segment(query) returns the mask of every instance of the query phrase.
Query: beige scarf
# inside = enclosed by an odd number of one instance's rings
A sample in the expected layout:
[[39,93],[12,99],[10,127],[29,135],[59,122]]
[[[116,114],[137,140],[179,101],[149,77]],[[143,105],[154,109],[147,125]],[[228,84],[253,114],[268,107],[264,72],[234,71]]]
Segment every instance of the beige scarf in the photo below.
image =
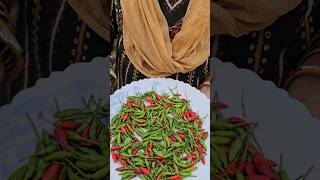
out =
[[165,77],[180,72],[184,73],[192,71],[206,61],[210,53],[210,0],[190,0],[189,4],[183,23],[182,27],[171,42],[169,35],[169,29],[166,19],[161,10],[158,0],[121,0],[121,6],[123,14],[123,38],[125,51],[130,61],[140,72],[149,77]]
[[281,16],[287,13],[295,8],[303,0],[237,0],[211,0],[211,35],[217,35],[228,34],[237,37],[247,34],[253,31],[258,31],[263,29],[270,25],[275,21]]

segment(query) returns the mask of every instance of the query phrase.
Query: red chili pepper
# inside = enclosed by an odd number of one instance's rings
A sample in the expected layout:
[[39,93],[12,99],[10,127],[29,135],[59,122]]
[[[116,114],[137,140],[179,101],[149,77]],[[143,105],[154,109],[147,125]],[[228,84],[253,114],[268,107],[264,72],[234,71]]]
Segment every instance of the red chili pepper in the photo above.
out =
[[195,133],[193,129],[189,128],[190,132],[191,132],[193,137],[195,137]]
[[235,175],[233,174],[235,174],[237,169],[237,165],[236,162],[233,162],[229,163],[229,164],[227,168],[227,171],[228,173],[231,177]]
[[196,160],[192,160],[191,164],[187,167],[191,167],[194,166],[198,163],[197,162]]
[[162,160],[164,158],[160,156],[156,156],[157,161],[158,160]]
[[254,165],[252,161],[250,161],[246,163],[246,169],[245,167],[246,170],[246,174],[249,176],[257,174],[256,173],[256,171]]
[[224,103],[220,102],[216,102],[218,103],[213,103],[212,106],[213,109],[223,109],[228,108],[228,105]]
[[258,149],[252,144],[251,143],[248,145],[248,149],[250,153],[254,154],[258,153]]
[[163,166],[163,164],[160,160],[156,159],[156,162],[159,164],[157,165]]
[[130,124],[127,124],[127,129],[131,132],[133,133],[133,130]]
[[183,101],[188,102],[188,100],[184,98],[180,99]]
[[257,153],[253,155],[253,161],[255,165],[255,168],[256,166],[258,172],[263,173],[263,167],[262,167],[265,162],[264,159],[265,158],[261,155],[263,154]]
[[193,121],[197,119],[197,117],[196,113],[191,110],[189,110],[186,114],[187,118],[189,121]]
[[117,158],[120,159],[124,159],[124,156],[119,154],[118,156],[117,154]]
[[217,175],[222,178],[223,177],[225,177],[225,174],[222,172],[221,172]]
[[150,172],[147,168],[143,167],[140,167],[140,171],[147,176],[149,176]]
[[197,150],[202,154],[206,154],[206,153],[203,149],[201,145],[200,144],[197,146]]
[[138,150],[134,149],[132,151],[132,155],[136,155],[137,151]]
[[55,129],[54,127],[54,137],[55,137],[57,141],[64,150],[68,149],[69,146],[68,141],[66,136],[65,131],[64,129],[60,127],[56,127]]
[[272,160],[266,159],[268,160],[266,160],[268,164],[272,167],[277,167],[278,165],[278,163]]
[[58,179],[59,174],[60,172],[61,166],[57,164],[53,163],[44,173],[41,178],[41,180],[54,180]]
[[193,159],[197,159],[198,157],[194,154],[192,154],[191,157]]
[[112,158],[115,163],[116,163],[118,159],[118,155],[116,153],[112,152]]
[[247,180],[271,180],[269,177],[261,175],[251,175],[247,177]]
[[129,113],[126,113],[123,117],[122,121],[125,122],[129,117]]
[[113,151],[120,150],[120,146],[112,146],[111,149]]
[[151,142],[149,145],[150,150],[151,149],[153,148],[153,144]]
[[176,141],[176,139],[174,135],[171,137],[172,142],[173,141]]
[[133,103],[136,101],[132,99],[129,99],[128,102]]
[[126,163],[124,160],[121,160],[121,163],[123,167],[126,167],[127,164]]
[[192,157],[190,156],[192,155],[188,155],[186,156],[182,159],[186,160]]
[[203,124],[203,122],[201,121],[198,126],[199,129],[201,129]]
[[163,172],[162,172],[158,174],[156,178],[156,180],[161,180],[162,178]]
[[172,106],[171,104],[166,104],[162,107],[164,107],[164,109],[166,109]]
[[135,125],[139,127],[142,125],[138,122],[135,122]]
[[66,120],[62,121],[59,121],[54,124],[58,127],[60,127],[71,130],[76,130],[80,125],[77,121],[73,120]]
[[202,164],[206,165],[205,164],[205,158],[203,157],[201,158]]
[[145,108],[153,108],[159,106],[156,104],[152,104],[148,106],[145,106]]
[[170,180],[182,180],[181,176],[179,175],[174,175],[176,176],[172,176],[171,175]]
[[201,139],[206,139],[208,136],[208,132],[200,132],[199,135]]
[[153,103],[153,100],[149,97],[147,97],[146,100],[147,102],[152,103]]
[[234,117],[230,117],[228,120],[229,123],[234,124],[244,123],[247,122],[247,121],[239,117],[238,117],[232,116]]
[[240,161],[238,164],[237,169],[238,171],[243,172],[245,171],[246,165],[245,161]]
[[185,117],[187,113],[184,113],[184,112],[180,114],[179,119]]
[[256,167],[259,173],[264,175],[272,179],[277,179],[277,178],[274,174],[268,161],[266,161],[264,157],[261,153],[257,153],[253,155],[253,160]]
[[170,136],[168,136],[169,143],[172,144],[172,140]]
[[148,158],[150,155],[149,151],[146,151],[145,154]]
[[133,170],[135,174],[139,175],[143,173],[139,170],[135,169]]
[[[88,126],[84,128],[81,134],[81,137],[86,138],[86,139],[90,137],[89,136],[90,127]],[[110,133],[110,135],[111,135],[111,134]]]
[[131,104],[132,103],[128,101],[127,104],[128,108],[132,108]]
[[141,109],[141,107],[136,101],[135,106],[140,109]]
[[158,94],[156,97],[157,101],[161,101],[161,98]]
[[126,132],[126,131],[125,127],[121,126],[120,127],[121,131],[124,135]]
[[185,137],[184,133],[180,133],[178,134],[181,139],[184,139]]
[[115,169],[118,171],[122,171],[126,169],[125,167],[119,167]]

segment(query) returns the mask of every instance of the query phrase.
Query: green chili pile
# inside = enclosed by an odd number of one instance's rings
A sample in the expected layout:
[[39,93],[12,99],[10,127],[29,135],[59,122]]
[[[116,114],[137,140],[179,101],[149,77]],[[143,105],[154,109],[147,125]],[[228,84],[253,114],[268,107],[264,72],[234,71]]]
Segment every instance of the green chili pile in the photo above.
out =
[[112,119],[110,129],[112,134],[111,147],[113,161],[121,163],[121,167],[117,168],[122,179],[131,179],[135,177],[148,180],[155,180],[163,179],[178,180],[187,177],[193,176],[192,172],[197,169],[197,162],[205,163],[206,149],[205,141],[209,134],[202,128],[203,120],[197,113],[192,110],[189,104],[189,100],[182,98],[180,94],[172,92],[172,95],[164,94],[160,95],[153,91],[149,91],[142,94],[127,97],[126,103],[123,103],[121,109]]
[[87,109],[70,109],[58,110],[54,115],[55,120],[52,124],[54,128],[51,136],[46,129],[43,129],[41,133],[39,133],[32,119],[28,116],[29,119],[37,135],[37,142],[36,149],[30,157],[23,158],[28,160],[27,164],[17,169],[8,179],[13,180],[75,180],[92,179],[101,180],[109,178],[109,170],[108,157],[110,153],[109,150],[109,135],[108,128],[104,125],[102,121],[106,121],[109,115],[107,104],[102,105],[101,101],[92,98],[86,101]]
[[[253,132],[255,124],[248,122],[245,118],[233,117],[226,118],[221,113],[222,109],[228,108],[228,105],[220,102],[213,103],[214,119],[211,124],[213,129],[210,140],[211,142],[211,147],[213,152],[210,159],[212,168],[211,171],[214,180],[290,180],[283,165],[283,158],[281,154],[280,158],[280,163],[278,163],[265,157],[260,149]],[[305,179],[312,169],[313,165],[308,171],[296,179]]]

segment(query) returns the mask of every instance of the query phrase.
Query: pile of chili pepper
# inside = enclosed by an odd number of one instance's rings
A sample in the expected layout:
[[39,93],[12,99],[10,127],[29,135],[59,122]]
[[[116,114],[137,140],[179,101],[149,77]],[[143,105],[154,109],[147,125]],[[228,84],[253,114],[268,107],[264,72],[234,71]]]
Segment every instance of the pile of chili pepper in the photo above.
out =
[[[280,154],[280,162],[278,163],[265,157],[254,135],[254,130],[255,124],[248,121],[244,118],[236,117],[231,117],[227,118],[222,115],[221,110],[228,108],[228,105],[220,102],[215,102],[212,107],[212,108],[215,113],[213,113],[212,131],[210,140],[211,142],[211,147],[213,152],[210,160],[211,162],[211,178],[215,180],[291,180],[287,174],[283,164],[283,158]],[[313,165],[307,172],[296,179],[305,179],[311,171],[313,167]]]
[[160,95],[153,91],[149,91],[142,94],[127,97],[126,103],[123,103],[120,111],[112,118],[110,128],[112,134],[111,145],[111,154],[114,162],[118,162],[122,165],[116,169],[119,173],[122,179],[130,179],[137,177],[147,180],[158,180],[163,179],[178,180],[187,177],[193,177],[192,172],[197,169],[197,163],[201,161],[204,165],[207,148],[205,144],[208,134],[202,126],[204,120],[197,113],[192,110],[189,104],[189,100],[182,98],[180,94],[172,92],[172,95],[164,94]]
[[24,157],[29,160],[26,164],[16,170],[8,179],[11,180],[72,180],[95,179],[97,180],[108,179],[109,175],[109,170],[108,157],[110,153],[109,150],[109,134],[108,129],[104,123],[102,122],[107,120],[109,112],[107,104],[103,104],[99,101],[95,99],[86,100],[86,109],[69,109],[59,110],[54,114],[53,131],[51,136],[45,128],[39,133],[33,121],[29,115],[28,118],[32,124],[37,137],[37,142],[36,149],[30,157]]

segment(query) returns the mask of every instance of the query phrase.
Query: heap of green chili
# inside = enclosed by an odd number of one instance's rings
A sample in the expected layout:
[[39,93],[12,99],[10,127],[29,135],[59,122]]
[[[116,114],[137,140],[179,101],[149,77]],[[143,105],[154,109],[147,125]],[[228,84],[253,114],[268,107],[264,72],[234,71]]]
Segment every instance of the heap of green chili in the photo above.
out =
[[[211,163],[211,178],[215,180],[290,180],[290,179],[283,165],[283,156],[281,155],[279,164],[276,162],[265,157],[253,133],[255,124],[251,123],[244,118],[236,117],[231,117],[227,118],[222,115],[221,110],[228,108],[228,105],[220,102],[215,102],[212,107],[214,112],[213,114],[212,131],[210,140],[211,142],[212,155],[210,159]],[[296,179],[305,180],[311,171],[313,167],[313,165],[307,172]]]
[[37,135],[37,144],[36,149],[31,156],[23,159],[28,159],[28,163],[16,170],[7,180],[77,180],[92,179],[101,180],[106,179],[109,175],[109,170],[108,157],[110,153],[109,150],[108,129],[101,121],[106,121],[109,115],[108,104],[102,104],[101,101],[92,98],[86,101],[87,109],[67,109],[59,110],[54,114],[55,122],[52,123],[53,127],[53,133],[51,136],[44,128],[40,134],[30,116],[28,117]]
[[189,104],[189,100],[182,98],[180,94],[176,93],[172,93],[172,95],[164,94],[160,95],[153,91],[149,91],[142,94],[127,97],[126,103],[123,103],[121,109],[112,119],[110,129],[112,134],[111,147],[113,161],[121,163],[121,167],[117,168],[122,179],[130,179],[137,177],[147,180],[155,180],[163,179],[178,180],[184,177],[191,177],[193,171],[197,169],[197,162],[201,161],[204,165],[207,148],[205,144],[208,134],[202,127],[203,119],[195,112],[191,108]]

